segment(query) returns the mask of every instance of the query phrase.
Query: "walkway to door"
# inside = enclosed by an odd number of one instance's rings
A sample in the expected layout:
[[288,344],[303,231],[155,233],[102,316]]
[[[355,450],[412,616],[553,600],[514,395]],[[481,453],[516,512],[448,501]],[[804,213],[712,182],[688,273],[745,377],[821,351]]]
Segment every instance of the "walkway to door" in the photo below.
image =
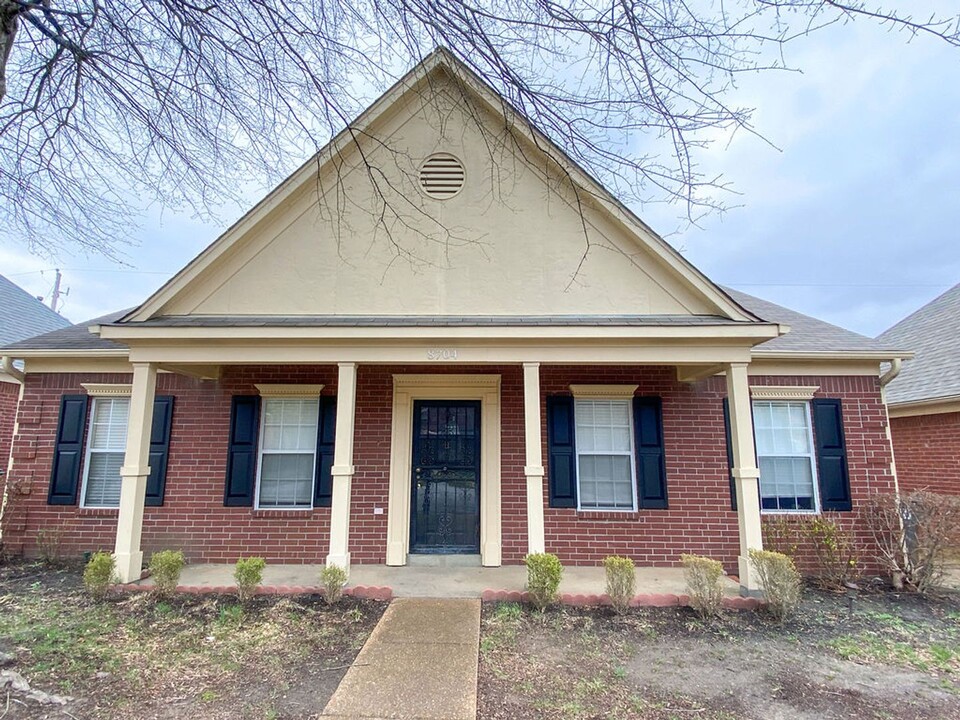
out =
[[398,599],[391,603],[328,703],[322,716],[344,718],[413,718],[427,720],[472,720],[476,719],[480,605],[479,600]]

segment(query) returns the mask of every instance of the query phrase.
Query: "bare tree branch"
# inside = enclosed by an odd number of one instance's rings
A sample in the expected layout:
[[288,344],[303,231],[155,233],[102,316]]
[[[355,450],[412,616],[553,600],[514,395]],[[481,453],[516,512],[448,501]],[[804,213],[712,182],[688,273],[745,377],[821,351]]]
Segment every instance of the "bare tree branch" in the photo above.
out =
[[[131,220],[146,201],[205,214],[252,182],[261,187],[279,178],[345,128],[366,104],[439,44],[448,48],[520,113],[519,120],[552,140],[564,152],[555,170],[568,161],[583,167],[628,203],[667,198],[684,204],[689,218],[721,206],[716,190],[726,187],[723,179],[705,176],[697,161],[710,133],[719,129],[752,131],[749,109],[729,105],[730,93],[740,73],[786,69],[784,47],[793,40],[839,22],[861,19],[960,47],[960,17],[932,15],[923,20],[871,0],[731,0],[718,4],[685,0],[251,0],[0,0],[0,192],[3,235],[47,252],[66,247],[118,256],[131,236]],[[377,227],[400,261],[421,262],[394,231],[427,222],[388,178],[382,163],[410,166],[397,150],[358,134],[353,141],[362,150],[366,180],[378,198]],[[520,147],[510,122],[497,134],[481,131],[491,154]],[[324,211],[337,215],[352,202],[344,187],[316,188],[333,204]],[[475,241],[456,228],[436,228],[445,246]]]

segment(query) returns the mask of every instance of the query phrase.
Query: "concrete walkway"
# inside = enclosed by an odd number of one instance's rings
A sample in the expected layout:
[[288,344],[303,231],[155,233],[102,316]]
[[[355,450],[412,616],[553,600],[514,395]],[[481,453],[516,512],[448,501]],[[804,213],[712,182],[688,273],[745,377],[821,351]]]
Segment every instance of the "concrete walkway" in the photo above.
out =
[[477,599],[407,599],[393,600],[325,708],[324,717],[360,719],[403,718],[409,720],[475,720],[477,709],[477,691],[480,603]]
[[[523,591],[526,583],[525,566],[479,567],[419,567],[415,566],[393,567],[382,565],[353,565],[350,574],[349,586],[391,587],[394,597],[477,598],[486,590]],[[686,594],[686,584],[682,568],[667,568],[639,567],[636,571],[636,590],[638,594]],[[276,565],[266,566],[262,585],[269,587],[290,586],[317,587],[321,565]],[[180,585],[198,587],[234,587],[233,565],[199,564],[186,566],[181,574]],[[589,595],[604,593],[605,577],[603,567],[565,567],[560,590],[564,593]],[[731,578],[724,578],[724,594],[730,597],[738,596],[739,584]],[[142,584],[151,585],[148,580]]]

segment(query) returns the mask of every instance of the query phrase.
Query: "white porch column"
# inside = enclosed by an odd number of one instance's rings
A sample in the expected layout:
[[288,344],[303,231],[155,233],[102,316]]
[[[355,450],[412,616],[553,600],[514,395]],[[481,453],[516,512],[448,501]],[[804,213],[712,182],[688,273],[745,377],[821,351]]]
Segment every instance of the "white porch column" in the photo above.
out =
[[332,495],[330,525],[330,546],[326,561],[326,565],[336,565],[348,571],[350,567],[349,542],[349,534],[352,478],[354,474],[353,453],[356,401],[356,379],[357,367],[356,363],[338,363],[337,410],[334,453],[334,459],[332,469]]
[[525,430],[525,465],[527,508],[528,553],[545,553],[545,540],[543,498],[543,486],[544,470],[542,458],[542,430],[540,400],[540,363],[524,363],[524,408]]
[[146,484],[150,471],[148,463],[151,438],[157,369],[155,363],[133,363],[133,377],[130,401],[124,463],[120,470],[121,484],[119,511],[115,548],[116,569],[120,582],[127,583],[140,579],[143,563],[143,554],[141,550],[141,536]]
[[752,419],[752,410],[746,363],[731,363],[726,366],[726,373],[733,461],[733,475],[736,487],[740,544],[739,573],[742,595],[758,594],[761,590],[749,562],[748,551],[752,549],[762,549],[762,541],[759,490],[759,470],[756,466],[756,458]]

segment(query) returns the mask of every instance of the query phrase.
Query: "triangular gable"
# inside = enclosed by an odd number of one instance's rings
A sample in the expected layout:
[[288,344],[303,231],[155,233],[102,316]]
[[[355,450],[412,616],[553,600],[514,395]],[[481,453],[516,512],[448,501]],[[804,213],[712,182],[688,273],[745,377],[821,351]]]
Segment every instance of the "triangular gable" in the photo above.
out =
[[[545,137],[529,128],[491,87],[447,52],[439,49],[404,77],[313,158],[303,165],[124,321],[143,321],[159,315],[296,315],[313,314],[422,315],[615,314],[716,315],[743,322],[757,319],[711,282]],[[386,225],[373,227],[372,233],[381,233],[379,250],[372,249],[370,228],[344,221],[331,230],[331,208],[341,215],[366,203],[344,169],[366,152],[374,153],[383,147],[369,138],[385,134],[417,146],[408,153],[414,165],[401,175],[412,183],[418,157],[431,149],[423,128],[437,125],[425,116],[438,111],[422,101],[427,92],[443,94],[451,79],[456,92],[468,94],[471,105],[510,127],[543,156],[535,168],[528,154],[514,155],[501,171],[514,183],[513,193],[497,187],[485,198],[451,200],[418,210],[419,198],[410,197],[411,218],[435,211],[442,219],[398,241],[383,237]],[[469,138],[464,124],[459,152],[470,156],[485,139]],[[577,263],[591,239],[599,239],[582,264]],[[395,219],[398,234],[404,235],[411,222]],[[557,177],[569,179],[566,189],[557,186]],[[390,156],[399,169],[400,152]]]

